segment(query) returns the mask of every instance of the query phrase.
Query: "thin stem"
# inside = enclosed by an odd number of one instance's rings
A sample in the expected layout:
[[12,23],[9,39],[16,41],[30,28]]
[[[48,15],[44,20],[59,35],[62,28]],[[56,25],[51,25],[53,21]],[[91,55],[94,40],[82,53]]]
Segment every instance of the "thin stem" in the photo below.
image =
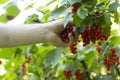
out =
[[31,5],[25,1],[23,0],[21,0],[32,8],[38,11],[39,12],[44,13],[42,14],[46,14],[44,12],[40,10],[35,8]]
[[117,72],[120,77],[120,72],[116,65],[115,66],[116,72]]
[[91,80],[88,70],[87,65],[86,65],[84,60],[81,61],[81,62],[86,74],[88,80]]

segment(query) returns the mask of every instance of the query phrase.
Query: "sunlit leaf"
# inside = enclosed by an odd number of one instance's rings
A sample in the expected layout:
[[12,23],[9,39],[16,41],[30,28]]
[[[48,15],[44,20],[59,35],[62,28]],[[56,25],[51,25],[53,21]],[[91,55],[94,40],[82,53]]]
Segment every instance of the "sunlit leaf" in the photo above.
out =
[[6,7],[6,11],[8,15],[12,16],[16,16],[15,17],[20,13],[20,9],[16,6],[18,5],[11,4],[10,5]]
[[0,0],[0,4],[4,4],[5,3],[9,1],[7,0]]
[[115,45],[116,44],[120,44],[120,36],[112,36],[109,40],[110,44]]

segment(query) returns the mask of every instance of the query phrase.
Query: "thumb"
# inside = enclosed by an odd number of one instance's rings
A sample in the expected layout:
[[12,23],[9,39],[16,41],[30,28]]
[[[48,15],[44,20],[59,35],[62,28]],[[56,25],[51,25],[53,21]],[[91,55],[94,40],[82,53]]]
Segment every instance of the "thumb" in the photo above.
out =
[[66,44],[69,46],[73,44],[75,40],[74,41],[74,37],[72,33],[70,33],[68,34],[69,42]]

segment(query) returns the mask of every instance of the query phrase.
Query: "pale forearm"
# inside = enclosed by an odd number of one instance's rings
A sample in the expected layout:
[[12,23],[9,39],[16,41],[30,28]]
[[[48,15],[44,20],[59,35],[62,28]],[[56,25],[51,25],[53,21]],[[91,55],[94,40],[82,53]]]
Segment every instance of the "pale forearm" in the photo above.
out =
[[12,25],[4,25],[4,24],[0,26],[0,47],[10,47],[19,46],[33,44],[42,42],[46,42],[46,33],[48,32],[47,30],[47,26],[44,24],[28,24],[24,25],[26,24]]

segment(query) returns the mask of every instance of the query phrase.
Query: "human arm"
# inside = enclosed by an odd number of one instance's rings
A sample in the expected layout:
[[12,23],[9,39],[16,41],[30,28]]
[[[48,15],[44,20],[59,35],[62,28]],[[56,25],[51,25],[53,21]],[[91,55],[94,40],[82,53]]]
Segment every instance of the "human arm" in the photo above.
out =
[[43,24],[18,24],[14,25],[8,24],[0,24],[0,47],[13,47],[26,45],[40,43],[50,43],[58,47],[65,47],[70,45],[75,41],[73,36],[70,34],[69,33],[70,42],[68,43],[63,42],[60,38],[60,37],[59,33],[64,30],[63,24],[63,20],[59,20],[55,21]]

